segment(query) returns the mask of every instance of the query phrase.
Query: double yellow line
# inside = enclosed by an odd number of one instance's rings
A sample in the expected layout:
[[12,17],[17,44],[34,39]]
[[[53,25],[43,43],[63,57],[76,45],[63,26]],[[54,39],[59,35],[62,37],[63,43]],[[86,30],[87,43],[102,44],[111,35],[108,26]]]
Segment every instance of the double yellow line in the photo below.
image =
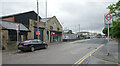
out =
[[80,64],[86,59],[99,49],[105,45],[103,44],[101,45],[87,54],[80,59],[76,62],[73,64]]

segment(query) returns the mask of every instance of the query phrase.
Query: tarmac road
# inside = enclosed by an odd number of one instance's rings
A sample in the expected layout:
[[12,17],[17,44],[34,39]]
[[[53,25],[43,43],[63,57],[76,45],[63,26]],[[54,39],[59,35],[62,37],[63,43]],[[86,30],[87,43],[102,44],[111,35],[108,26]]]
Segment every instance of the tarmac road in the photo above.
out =
[[107,40],[102,38],[100,39],[92,39],[84,40],[80,40],[73,42],[69,42],[56,44],[50,45],[49,46],[47,49],[43,49],[32,52],[24,52],[12,54],[4,55],[1,57],[3,58],[2,61],[3,64],[79,64],[84,62],[85,63],[87,63],[87,61],[85,62],[85,59],[89,58],[90,55],[91,57],[91,55],[102,47],[107,43]]

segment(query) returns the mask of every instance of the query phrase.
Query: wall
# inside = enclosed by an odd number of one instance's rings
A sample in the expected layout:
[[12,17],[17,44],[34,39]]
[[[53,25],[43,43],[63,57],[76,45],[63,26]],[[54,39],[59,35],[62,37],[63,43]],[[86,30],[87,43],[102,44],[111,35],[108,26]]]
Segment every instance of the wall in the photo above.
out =
[[[39,22],[39,23],[35,20],[29,19],[29,30],[32,32],[28,32],[28,39],[34,39],[34,27],[38,27],[37,26],[38,23],[39,27],[44,29],[44,27],[45,29],[45,24],[43,22]],[[44,32],[44,31],[43,29],[43,34]],[[45,41],[44,39],[43,41]],[[44,37],[44,36],[43,35],[43,37]]]
[[[37,27],[39,25],[40,28],[43,28],[43,40],[45,43],[46,37],[46,36],[45,24],[46,24],[45,22],[37,22],[36,20],[30,19],[29,20],[29,30],[32,32],[28,32],[28,39],[34,39],[34,27]],[[50,43],[51,33],[50,34],[51,29],[50,31],[50,26],[53,26],[52,32],[53,31],[61,32],[62,34],[63,29],[61,25],[55,16],[51,18],[50,18],[47,23],[47,26],[48,27],[47,30],[49,35],[48,38],[50,40],[47,40],[47,43]],[[57,29],[59,26],[60,30],[58,31]],[[38,25],[37,26],[37,24],[38,24]],[[61,40],[62,42],[62,39]]]
[[0,49],[2,45],[2,26],[0,24]]
[[[50,42],[51,36],[50,30],[51,31],[61,32],[62,34],[63,29],[60,23],[54,15],[53,17],[48,20],[47,25],[47,29],[49,33],[49,40],[46,42]],[[54,29],[50,29],[50,26],[54,27],[52,28]],[[56,29],[59,28],[61,30]],[[62,37],[61,40],[62,42]]]
[[6,48],[4,49],[8,50],[7,46],[8,36],[8,30],[2,30],[2,45]]
[[51,18],[47,23],[48,30],[50,30],[50,26],[53,26],[53,31],[58,31],[57,28],[59,27],[60,28],[59,32],[62,32],[63,30],[62,26],[61,25],[55,16]]
[[7,21],[14,22],[14,16],[10,17],[2,18],[2,20]]
[[[15,15],[15,22],[20,23],[22,23],[25,27],[29,28],[29,19],[37,20],[37,13],[33,12],[35,11],[29,11],[31,12],[26,12],[21,14]],[[42,18],[40,17],[39,17],[40,19]]]

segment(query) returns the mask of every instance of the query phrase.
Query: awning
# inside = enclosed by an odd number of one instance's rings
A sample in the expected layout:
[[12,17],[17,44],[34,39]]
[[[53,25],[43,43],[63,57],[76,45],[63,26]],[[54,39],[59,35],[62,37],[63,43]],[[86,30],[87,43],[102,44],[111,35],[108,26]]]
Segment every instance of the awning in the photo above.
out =
[[19,28],[20,26],[19,30],[24,31],[30,31],[23,25],[24,24],[11,22],[3,21],[0,20],[0,25],[6,29],[9,29],[16,30],[17,26],[16,28],[16,25],[19,24]]

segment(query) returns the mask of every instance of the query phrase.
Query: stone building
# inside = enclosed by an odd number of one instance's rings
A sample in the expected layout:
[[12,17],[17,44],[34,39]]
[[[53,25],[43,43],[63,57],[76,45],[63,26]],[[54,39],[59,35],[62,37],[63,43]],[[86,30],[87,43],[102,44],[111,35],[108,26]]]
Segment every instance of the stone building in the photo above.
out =
[[47,43],[56,42],[61,42],[62,40],[62,33],[63,29],[61,25],[55,16],[54,16],[50,18],[44,18],[40,19],[40,22],[39,23],[35,20],[30,19],[30,23],[28,24],[30,24],[29,29],[31,32],[28,33],[28,38],[37,39],[38,34],[37,36],[36,34],[37,30],[38,29],[36,24],[39,24],[39,28],[40,34],[39,36],[41,40],[45,42],[46,40],[46,28],[45,30],[46,26],[45,28],[46,24],[46,20],[47,22]]
[[[0,19],[1,33],[0,31],[1,37],[1,42],[3,46],[6,50],[12,49],[16,49],[17,41],[17,36],[16,25],[19,24],[19,35],[18,38],[19,36],[19,41],[23,41],[27,39],[27,34],[29,31],[23,24],[19,23],[15,23],[6,21],[1,21]],[[24,36],[24,37],[23,38],[23,36]]]
[[[37,13],[36,13],[33,11],[28,11],[30,12],[21,13],[12,15],[4,16],[1,18],[0,19],[0,24],[1,22],[0,27],[1,27],[0,32],[1,36],[0,34],[1,39],[0,37],[1,41],[0,42],[5,46],[3,47],[7,47],[9,49],[8,47],[11,46],[13,47],[14,46],[10,44],[14,44],[15,48],[17,38],[16,37],[16,24],[20,24],[19,42],[30,39],[38,39],[38,35],[36,35],[36,33],[38,30],[38,28],[40,32],[39,39],[45,42],[46,40],[46,33],[47,35],[47,43],[56,42],[61,42],[62,40],[62,31],[63,29],[60,23],[56,17],[54,16],[50,18],[41,18],[39,15],[40,20],[41,21],[37,22]],[[47,19],[47,33],[46,30],[46,26],[45,28],[46,22]]]

